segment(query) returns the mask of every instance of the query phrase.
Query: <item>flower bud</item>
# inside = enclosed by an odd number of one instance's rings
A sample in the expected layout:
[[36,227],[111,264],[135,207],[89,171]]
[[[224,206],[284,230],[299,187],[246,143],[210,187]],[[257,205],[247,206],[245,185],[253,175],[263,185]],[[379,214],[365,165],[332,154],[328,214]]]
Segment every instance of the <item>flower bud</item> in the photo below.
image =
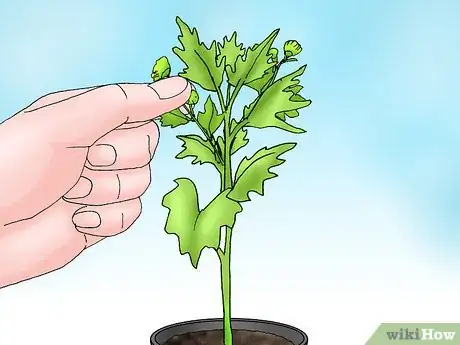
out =
[[268,53],[271,57],[273,62],[278,62],[278,49],[276,48],[271,48]]
[[284,47],[284,53],[286,58],[289,58],[298,55],[302,50],[302,48],[300,44],[295,40],[289,40],[285,42]]
[[156,61],[153,68],[151,78],[152,76],[153,81],[157,81],[166,78],[170,76],[171,68],[168,60],[167,57],[163,56],[156,60]]
[[189,98],[187,102],[187,104],[191,105],[192,106],[198,103],[199,99],[199,96],[196,90],[192,90]]

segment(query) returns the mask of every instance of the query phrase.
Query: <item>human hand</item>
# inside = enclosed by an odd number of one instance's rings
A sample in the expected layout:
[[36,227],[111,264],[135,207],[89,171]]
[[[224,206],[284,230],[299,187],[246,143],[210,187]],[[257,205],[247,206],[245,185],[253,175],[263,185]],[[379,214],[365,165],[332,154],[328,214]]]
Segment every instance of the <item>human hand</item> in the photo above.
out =
[[50,272],[65,266],[87,248],[107,237],[119,234],[129,228],[141,213],[140,197],[150,185],[150,163],[159,138],[158,128],[152,119],[185,103],[190,95],[190,83],[179,77],[173,77],[150,84],[119,84],[53,93],[42,97],[0,125],[0,288]]

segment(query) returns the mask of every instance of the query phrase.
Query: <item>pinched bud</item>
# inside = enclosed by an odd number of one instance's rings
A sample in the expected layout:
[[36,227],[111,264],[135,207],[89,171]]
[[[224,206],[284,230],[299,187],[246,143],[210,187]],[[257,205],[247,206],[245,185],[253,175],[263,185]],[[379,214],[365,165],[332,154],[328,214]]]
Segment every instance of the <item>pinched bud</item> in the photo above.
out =
[[289,40],[285,42],[284,47],[284,53],[286,58],[289,58],[298,55],[302,50],[302,48],[300,44],[295,40]]
[[192,106],[198,103],[199,99],[199,96],[196,90],[192,90],[189,98],[187,102],[187,104],[192,105]]
[[153,81],[156,81],[169,77],[171,72],[171,68],[168,60],[166,56],[163,56],[156,60],[156,61],[153,68],[151,78],[152,76]]

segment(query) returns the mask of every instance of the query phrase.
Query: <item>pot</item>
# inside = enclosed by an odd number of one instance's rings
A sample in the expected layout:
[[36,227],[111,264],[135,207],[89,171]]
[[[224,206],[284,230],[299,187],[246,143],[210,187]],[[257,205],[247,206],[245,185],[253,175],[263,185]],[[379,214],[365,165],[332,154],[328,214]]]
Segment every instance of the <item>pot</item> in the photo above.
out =
[[[306,333],[292,326],[276,322],[271,321],[252,319],[237,318],[232,319],[233,337],[233,345],[308,345],[308,338]],[[188,321],[174,324],[162,328],[156,331],[151,335],[150,342],[151,345],[223,345],[223,338],[222,334],[223,322],[221,318]]]

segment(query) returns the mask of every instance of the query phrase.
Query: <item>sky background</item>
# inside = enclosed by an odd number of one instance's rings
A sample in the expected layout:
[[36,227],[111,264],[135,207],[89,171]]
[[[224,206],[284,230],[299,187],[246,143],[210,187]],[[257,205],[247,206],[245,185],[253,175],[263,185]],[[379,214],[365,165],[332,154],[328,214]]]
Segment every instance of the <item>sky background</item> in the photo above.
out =
[[[251,155],[258,147],[298,139],[298,148],[286,156],[288,162],[277,170],[280,177],[266,183],[266,197],[255,197],[238,221],[233,243],[233,316],[263,318],[289,323],[308,332],[312,345],[363,344],[382,321],[460,321],[460,156],[460,108],[457,95],[460,88],[459,2],[438,0],[358,1],[209,1],[112,1],[94,0],[64,1],[0,0],[0,122],[40,96],[56,90],[121,81],[148,81],[153,62],[161,55],[172,56],[171,49],[177,42],[176,14],[198,29],[204,41],[219,39],[237,29],[241,41],[247,45],[260,41],[275,28],[280,28],[278,47],[287,39],[296,39],[305,47],[300,58],[309,65],[303,80],[306,96],[314,101],[297,123],[309,131],[300,137],[276,131],[251,131],[252,142],[247,151]],[[147,344],[154,329],[177,321],[220,316],[220,303],[217,258],[205,251],[198,271],[193,270],[186,257],[179,255],[175,237],[163,233],[166,210],[160,206],[162,196],[174,186],[173,179],[180,176],[193,177],[205,199],[214,192],[209,181],[216,181],[210,168],[191,166],[188,161],[173,160],[181,145],[170,130],[164,131],[153,165],[153,185],[144,199],[144,214],[129,232],[95,245],[67,269],[0,291],[0,344]],[[171,65],[176,72],[182,67],[176,58]]]

